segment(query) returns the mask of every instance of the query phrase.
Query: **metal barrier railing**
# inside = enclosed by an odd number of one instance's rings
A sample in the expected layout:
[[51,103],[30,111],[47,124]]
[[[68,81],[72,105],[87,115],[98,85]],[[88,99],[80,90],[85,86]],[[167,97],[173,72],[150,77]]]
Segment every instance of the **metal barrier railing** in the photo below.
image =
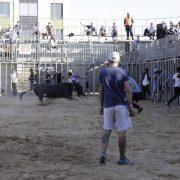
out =
[[57,69],[61,69],[63,80],[66,80],[67,76],[67,72],[70,67],[74,68],[74,73],[80,75],[81,79],[80,80],[85,89],[85,80],[86,82],[85,72],[88,67],[90,68],[89,76],[90,82],[90,90],[94,93],[98,91],[98,87],[97,68],[102,62],[104,62],[108,55],[112,51],[120,51],[124,50],[124,45],[112,44],[103,44],[81,43],[67,43],[59,44],[54,48],[50,46],[46,43],[37,43],[25,44],[17,43],[12,45],[5,43],[1,45],[0,52],[1,82],[5,88],[5,94],[11,94],[11,82],[9,78],[12,68],[15,67],[19,74],[18,91],[26,90],[29,86],[28,82],[29,70],[31,68],[36,69],[38,66],[39,83],[44,83],[44,73],[46,68],[49,68],[52,75],[56,72]]
[[138,60],[144,61],[160,59],[164,59],[176,57],[180,57],[180,34],[176,34],[174,35],[168,36],[164,38],[160,39],[157,40],[148,44],[147,43],[142,45],[140,45],[139,49],[140,59]]
[[[165,102],[166,101],[174,94],[173,85],[173,81],[172,79],[173,75],[176,71],[176,67],[180,66],[180,58],[173,58],[171,59],[166,59],[154,61],[148,61],[150,62],[144,61],[140,62],[136,61],[122,61],[122,67],[128,71],[131,76],[135,78],[139,85],[141,85],[141,78],[145,68],[148,68],[149,70],[150,78],[151,78],[150,82],[151,96],[153,92],[154,74],[155,69],[162,70],[162,72],[158,81],[157,85],[162,87],[158,87],[157,89],[158,89],[156,93],[156,100],[157,102],[160,96],[160,92],[164,86],[164,93],[162,94],[162,98],[161,100]],[[177,99],[176,103],[180,103]]]
[[[108,35],[111,36],[111,30],[113,23],[116,23],[118,29],[118,33],[121,38],[125,37],[126,36],[126,32],[123,23],[124,19],[63,19],[63,22],[61,27],[56,27],[57,23],[56,22],[53,26],[53,20],[49,19],[39,18],[39,25],[40,25],[39,29],[41,33],[47,32],[46,31],[46,27],[48,23],[48,22],[52,22],[53,30],[54,33],[57,39],[57,40],[61,40],[65,37],[70,33],[73,33],[78,36],[83,36],[85,28],[80,24],[89,25],[92,21],[94,25],[97,30],[98,33],[100,28],[103,25],[106,29]],[[158,23],[166,22],[168,26],[170,21],[171,21],[175,24],[179,23],[180,17],[168,17],[166,18],[159,18],[139,19],[134,19],[133,31],[135,36],[143,36],[143,35],[145,28],[149,27],[151,22],[152,23],[153,23],[155,28]],[[22,24],[22,30],[23,30],[21,34],[24,40],[24,38],[25,38],[29,40],[34,41],[34,38],[32,37],[33,33],[32,26],[30,31],[28,31],[24,29],[28,29],[28,24]],[[13,20],[10,16],[9,20],[9,27],[13,27],[13,26],[10,22],[16,22],[20,19],[18,17],[14,17]],[[31,22],[30,18],[28,22],[31,26],[36,24],[36,22]],[[4,22],[2,17],[0,17],[0,21]],[[1,28],[3,29],[3,24],[1,24]],[[62,18],[61,20],[57,20],[57,21],[62,21]],[[61,24],[60,22],[58,23]]]

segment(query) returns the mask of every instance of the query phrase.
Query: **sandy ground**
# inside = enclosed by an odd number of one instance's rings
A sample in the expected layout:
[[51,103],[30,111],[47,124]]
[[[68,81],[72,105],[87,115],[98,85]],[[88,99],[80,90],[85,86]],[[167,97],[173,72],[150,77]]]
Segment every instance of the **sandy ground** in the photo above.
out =
[[36,96],[31,95],[27,95],[23,97],[23,101],[20,101],[18,97],[0,97],[0,180],[98,180],[176,180],[180,179],[180,109],[176,106],[169,108],[164,105],[150,102],[141,102],[145,109],[142,113],[133,118],[133,127],[127,132],[127,157],[134,162],[134,166],[118,166],[116,162],[119,156],[117,142],[117,136],[115,132],[112,135],[108,151],[109,154],[106,166],[100,166],[99,161],[100,147],[102,128],[102,118],[99,114],[98,97],[81,98],[71,101],[64,99],[46,100],[45,105],[41,106]]

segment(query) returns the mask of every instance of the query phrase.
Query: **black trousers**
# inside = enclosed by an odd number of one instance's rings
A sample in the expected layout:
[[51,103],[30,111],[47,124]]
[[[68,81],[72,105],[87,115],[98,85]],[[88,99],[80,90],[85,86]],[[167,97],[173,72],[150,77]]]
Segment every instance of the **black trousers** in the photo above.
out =
[[12,83],[12,95],[16,96],[17,94],[17,83]]
[[174,87],[174,93],[175,95],[169,100],[167,104],[170,105],[176,98],[180,96],[180,87]]
[[127,39],[129,39],[129,33],[131,36],[133,40],[134,38],[133,37],[132,26],[126,26]]
[[149,84],[145,86],[142,85],[142,87],[143,99],[146,100],[146,96],[147,92],[150,97],[150,91]]

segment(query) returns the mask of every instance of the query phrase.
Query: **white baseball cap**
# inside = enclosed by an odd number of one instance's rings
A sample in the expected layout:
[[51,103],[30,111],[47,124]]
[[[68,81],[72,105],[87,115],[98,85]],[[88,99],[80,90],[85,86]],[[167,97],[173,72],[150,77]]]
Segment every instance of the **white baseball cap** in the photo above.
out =
[[111,52],[110,54],[109,52],[108,60],[111,61],[116,62],[120,61],[120,56],[118,52]]

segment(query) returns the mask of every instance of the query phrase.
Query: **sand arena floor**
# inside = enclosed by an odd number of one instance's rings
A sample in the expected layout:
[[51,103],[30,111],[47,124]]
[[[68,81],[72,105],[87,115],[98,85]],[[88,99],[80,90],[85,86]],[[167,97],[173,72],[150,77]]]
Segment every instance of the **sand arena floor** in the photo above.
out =
[[0,97],[0,180],[162,180],[176,180],[180,179],[180,109],[176,106],[173,108],[169,108],[164,105],[150,102],[141,102],[144,108],[142,114],[136,116],[133,120],[133,128],[128,131],[127,136],[127,157],[134,162],[134,166],[117,166],[116,162],[119,156],[117,142],[117,134],[113,132],[110,142],[108,152],[109,154],[106,166],[99,166],[99,159],[100,147],[102,128],[102,118],[99,114],[99,104],[98,97],[78,98],[74,101],[70,101],[65,99],[45,100],[45,105],[41,106],[36,96],[31,95],[27,95],[23,97],[23,101],[20,101],[18,97]]

